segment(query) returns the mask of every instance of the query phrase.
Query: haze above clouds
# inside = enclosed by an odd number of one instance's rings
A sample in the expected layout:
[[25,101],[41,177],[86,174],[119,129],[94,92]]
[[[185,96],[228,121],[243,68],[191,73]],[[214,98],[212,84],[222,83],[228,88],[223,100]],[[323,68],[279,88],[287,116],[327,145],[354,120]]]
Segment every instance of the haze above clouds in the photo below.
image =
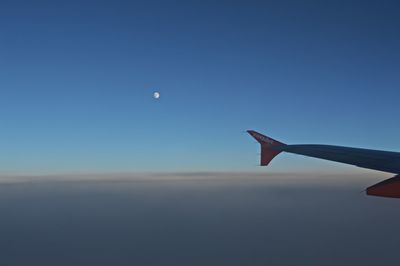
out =
[[3,265],[300,265],[395,265],[397,261],[397,230],[400,219],[397,200],[368,197],[359,192],[372,183],[380,180],[383,176],[334,176],[330,175],[297,176],[248,174],[210,173],[196,173],[191,176],[179,175],[146,177],[122,178],[75,179],[61,178],[62,182],[42,180],[0,184],[0,204],[2,236],[0,240]]

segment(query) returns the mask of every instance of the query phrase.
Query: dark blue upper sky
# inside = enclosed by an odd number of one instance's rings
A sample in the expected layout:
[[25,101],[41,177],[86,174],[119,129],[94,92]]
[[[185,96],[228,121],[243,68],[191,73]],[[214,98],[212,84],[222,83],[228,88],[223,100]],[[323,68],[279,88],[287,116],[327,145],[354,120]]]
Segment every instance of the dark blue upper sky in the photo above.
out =
[[[251,170],[257,163],[257,147],[253,140],[241,132],[250,128],[259,130],[287,143],[326,143],[400,151],[400,126],[398,122],[400,87],[400,4],[396,1],[1,1],[0,6],[0,166],[2,171],[24,172],[61,171],[82,171]],[[312,169],[329,164],[286,155],[287,159],[274,162],[271,169],[286,171],[293,168]],[[157,101],[151,97],[154,90],[161,91],[161,99]]]

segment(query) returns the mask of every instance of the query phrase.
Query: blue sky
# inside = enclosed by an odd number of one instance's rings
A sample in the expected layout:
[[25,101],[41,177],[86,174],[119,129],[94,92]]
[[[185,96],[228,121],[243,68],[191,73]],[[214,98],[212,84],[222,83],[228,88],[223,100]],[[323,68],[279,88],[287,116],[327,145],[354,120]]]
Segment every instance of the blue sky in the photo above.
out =
[[[85,171],[165,171],[256,170],[258,146],[242,131],[252,128],[288,143],[324,143],[400,151],[399,131],[400,57],[400,5],[394,1],[37,1],[1,1],[0,6],[0,168],[2,172]],[[270,171],[311,170],[330,167],[334,164],[290,155],[284,155],[272,164]],[[154,100],[151,95],[156,90],[161,92],[161,100]],[[354,169],[335,165],[335,169]]]

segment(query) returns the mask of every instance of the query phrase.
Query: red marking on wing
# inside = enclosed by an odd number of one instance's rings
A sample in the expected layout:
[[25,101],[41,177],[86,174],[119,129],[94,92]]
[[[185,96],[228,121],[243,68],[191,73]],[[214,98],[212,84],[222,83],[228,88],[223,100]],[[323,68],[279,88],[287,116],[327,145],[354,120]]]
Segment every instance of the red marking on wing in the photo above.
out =
[[255,139],[260,143],[261,147],[261,160],[260,164],[261,166],[265,166],[269,164],[271,160],[281,152],[280,150],[274,149],[274,147],[281,146],[285,145],[285,144],[252,130],[248,130],[247,132]]
[[400,175],[398,175],[394,177],[383,181],[367,188],[366,193],[367,191],[367,195],[378,196],[385,197],[400,198]]

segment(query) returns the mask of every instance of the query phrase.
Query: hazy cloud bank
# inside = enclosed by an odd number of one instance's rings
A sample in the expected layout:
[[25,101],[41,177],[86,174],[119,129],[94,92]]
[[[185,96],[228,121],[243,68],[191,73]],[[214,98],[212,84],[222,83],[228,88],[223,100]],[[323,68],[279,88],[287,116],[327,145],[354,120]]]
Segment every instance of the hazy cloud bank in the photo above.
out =
[[49,175],[38,182],[3,183],[0,187],[0,235],[1,265],[219,265],[395,265],[398,260],[398,242],[397,231],[400,218],[398,200],[369,197],[360,192],[366,184],[381,178],[356,175],[352,176],[296,176],[249,173],[206,173],[176,174],[150,176],[123,175],[118,177],[73,179],[67,176],[57,178],[66,182],[51,182]]

